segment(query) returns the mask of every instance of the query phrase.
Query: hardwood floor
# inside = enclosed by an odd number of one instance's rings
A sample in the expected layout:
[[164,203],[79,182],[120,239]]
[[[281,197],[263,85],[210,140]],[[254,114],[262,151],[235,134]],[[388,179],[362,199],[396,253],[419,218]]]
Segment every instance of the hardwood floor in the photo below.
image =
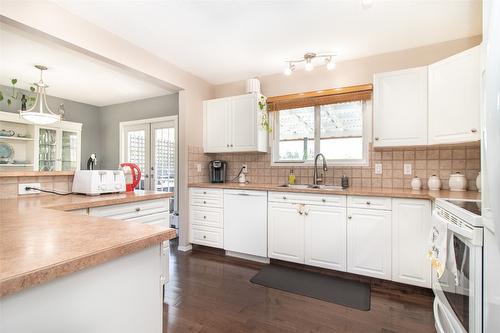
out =
[[395,295],[393,291],[386,293],[378,287],[372,290],[371,311],[361,311],[314,299],[276,290],[253,284],[249,280],[262,267],[260,264],[223,256],[219,254],[196,250],[187,253],[177,252],[175,243],[171,245],[170,280],[167,286],[166,299],[168,304],[164,304],[164,332],[174,333],[189,332],[271,332],[275,333],[282,332],[376,332],[391,333],[396,332],[413,333],[435,332],[432,311],[432,298],[428,295]]

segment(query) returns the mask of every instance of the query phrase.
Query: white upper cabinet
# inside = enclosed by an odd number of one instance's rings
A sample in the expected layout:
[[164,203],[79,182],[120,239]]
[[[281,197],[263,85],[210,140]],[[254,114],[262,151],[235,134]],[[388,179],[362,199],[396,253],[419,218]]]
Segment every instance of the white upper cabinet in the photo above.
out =
[[374,75],[374,105],[373,109],[374,133],[374,147],[427,145],[427,66],[403,70],[383,73]]
[[456,143],[480,140],[480,47],[475,47],[433,64],[429,66],[429,131],[428,144],[436,144]]
[[428,244],[428,238],[431,227],[431,203],[427,200],[405,199],[393,198],[392,225],[392,280],[398,282],[431,288],[431,267],[430,262],[427,256]]
[[204,102],[203,125],[204,129],[204,148],[205,152],[217,152],[228,151],[230,147],[229,148],[230,137],[232,133],[230,133],[231,99],[229,98],[222,98],[218,99],[210,100]]
[[259,101],[262,99],[260,94],[254,93],[210,100],[204,102],[204,153],[231,152],[267,152],[268,141],[268,133],[261,125],[262,112],[259,107]]

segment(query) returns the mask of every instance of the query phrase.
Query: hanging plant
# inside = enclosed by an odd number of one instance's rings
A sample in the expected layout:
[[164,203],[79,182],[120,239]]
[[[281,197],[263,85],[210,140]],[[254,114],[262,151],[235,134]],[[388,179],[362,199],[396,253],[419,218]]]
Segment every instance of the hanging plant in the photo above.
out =
[[260,96],[260,100],[258,102],[259,107],[261,115],[261,124],[262,128],[266,130],[268,133],[272,133],[272,129],[270,126],[268,115],[268,111],[267,106],[266,99],[264,96]]
[[[18,81],[16,78],[12,78],[14,79],[11,79],[11,86],[12,90],[10,95],[7,95],[7,99],[6,101],[8,106],[11,106],[13,102],[17,103],[22,102],[23,96],[25,96],[28,106],[29,107],[31,107],[34,103],[36,99],[36,97],[31,95],[35,92],[35,88],[32,86],[28,87],[30,92],[26,98],[26,94],[23,94],[17,87],[16,89],[16,85]],[[0,101],[4,100],[4,95],[2,91],[0,89]]]

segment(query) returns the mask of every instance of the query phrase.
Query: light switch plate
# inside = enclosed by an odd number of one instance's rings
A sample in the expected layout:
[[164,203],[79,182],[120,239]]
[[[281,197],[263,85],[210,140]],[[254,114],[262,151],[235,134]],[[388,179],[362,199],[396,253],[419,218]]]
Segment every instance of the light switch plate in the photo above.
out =
[[26,190],[26,187],[29,187],[40,188],[40,183],[27,183],[25,184],[18,184],[18,194],[20,195],[33,194],[40,193],[40,191],[36,190]]
[[196,166],[198,174],[199,173],[201,172],[201,164],[197,164]]
[[404,164],[404,175],[411,175],[412,173],[412,165],[410,164]]
[[382,174],[382,164],[380,163],[375,163],[375,168],[374,173],[378,175]]

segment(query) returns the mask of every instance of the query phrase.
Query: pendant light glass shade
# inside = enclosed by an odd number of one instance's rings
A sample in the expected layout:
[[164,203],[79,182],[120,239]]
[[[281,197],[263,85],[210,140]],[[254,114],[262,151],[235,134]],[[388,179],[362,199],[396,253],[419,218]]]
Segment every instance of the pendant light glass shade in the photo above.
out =
[[45,66],[39,65],[34,66],[40,70],[40,81],[37,83],[33,83],[36,87],[36,98],[34,104],[30,109],[26,110],[19,110],[20,117],[26,120],[35,124],[45,125],[55,123],[60,121],[60,115],[56,114],[50,110],[47,103],[47,99],[46,95],[45,90],[48,86],[43,81],[42,77],[43,71],[47,69]]

